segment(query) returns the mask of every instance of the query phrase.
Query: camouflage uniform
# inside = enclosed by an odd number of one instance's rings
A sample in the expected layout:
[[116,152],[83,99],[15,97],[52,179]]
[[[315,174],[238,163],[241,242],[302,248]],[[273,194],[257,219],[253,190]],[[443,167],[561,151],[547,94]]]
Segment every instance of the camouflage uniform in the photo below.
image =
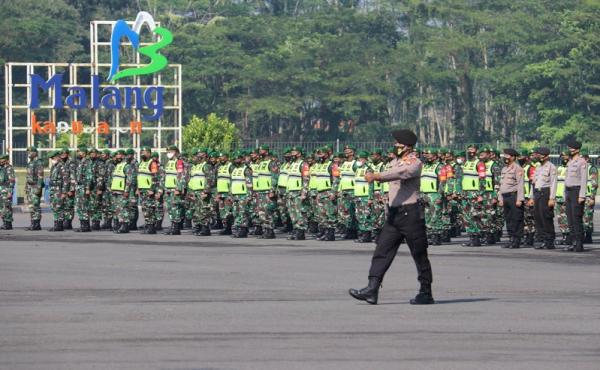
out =
[[[93,177],[94,178],[93,185],[94,190],[91,192],[90,201],[90,218],[92,222],[92,226],[91,229],[97,231],[101,229],[100,224],[102,220],[102,209],[103,199],[106,194],[106,185],[107,177],[105,162],[98,157],[91,157],[91,162]],[[97,149],[93,149],[89,152],[98,155]]]
[[195,162],[192,166],[189,173],[189,179],[187,185],[187,193],[192,202],[191,207],[193,211],[192,217],[194,226],[194,235],[210,235],[210,230],[209,226],[214,216],[212,197],[212,191],[214,187],[214,167],[203,158]]
[[[421,175],[420,191],[422,201],[425,205],[425,220],[428,238],[431,240],[431,244],[437,245],[441,245],[441,239],[444,228],[443,218],[445,198],[444,193],[445,178],[444,182],[440,181],[442,166],[436,159],[425,159],[422,170]],[[433,154],[432,150],[426,151],[423,154]]]
[[325,241],[335,241],[335,230],[337,222],[337,208],[335,199],[338,179],[334,174],[334,165],[331,160],[324,159],[314,164],[317,178],[317,194],[316,199],[317,203],[316,212],[317,221],[321,229],[325,232],[319,239]]
[[219,216],[222,221],[224,228],[220,235],[232,235],[232,230],[234,213],[233,212],[233,203],[230,195],[231,175],[233,168],[233,162],[226,160],[220,163],[216,169],[216,180],[215,197],[216,209],[218,210]]
[[291,164],[289,154],[289,149],[284,150],[284,163],[280,166],[277,181],[277,200],[278,214],[282,224],[284,225],[284,231],[288,232],[292,231],[291,221],[289,213],[287,206],[287,198],[286,191],[289,167]]
[[69,190],[71,186],[70,176],[69,175],[65,168],[65,163],[58,158],[59,152],[50,153],[51,159],[55,154],[56,162],[52,164],[50,171],[49,186],[49,195],[54,221],[54,227],[49,230],[51,231],[63,231],[64,213],[64,203],[65,195]]
[[276,183],[273,182],[273,173],[278,172],[278,167],[276,161],[268,159],[265,159],[259,162],[256,168],[258,173],[252,175],[256,177],[256,182],[253,187],[255,203],[255,210],[261,229],[268,229],[269,238],[275,237],[273,232],[275,212],[277,208],[276,197]]
[[536,163],[528,163],[523,166],[524,178],[524,195],[525,199],[524,204],[524,226],[523,231],[525,238],[525,244],[530,246],[534,244],[535,226],[533,194],[533,188],[532,181],[535,175]]
[[[27,166],[26,184],[25,189],[27,202],[29,205],[31,224],[30,230],[41,230],[40,223],[42,215],[41,212],[41,200],[43,195],[44,183],[44,166],[39,158],[37,156],[30,160]],[[37,151],[30,147],[31,151],[37,153]]]
[[135,151],[132,149],[128,149],[126,152],[128,156],[127,176],[131,181],[129,195],[129,202],[128,209],[130,224],[129,226],[130,230],[137,230],[137,222],[139,217],[138,198],[136,194],[137,188],[137,174],[138,162],[133,156],[135,155]]
[[[340,180],[338,184],[337,203],[338,211],[338,223],[345,232],[344,239],[354,239],[356,236],[356,217],[354,199],[354,182],[355,172],[357,168],[356,161],[353,157],[352,159],[344,161],[339,168],[340,174]],[[350,146],[344,149],[354,150]]]
[[592,234],[594,230],[593,219],[594,214],[595,198],[598,188],[598,172],[597,168],[589,162],[589,157],[587,157],[588,161],[588,166],[587,187],[585,200],[584,207],[583,219],[584,243],[592,243]]
[[101,229],[105,230],[110,229],[112,226],[114,215],[114,205],[112,193],[110,189],[112,181],[112,174],[114,170],[115,166],[114,160],[110,154],[109,154],[107,159],[104,160],[103,171],[105,175],[104,182],[104,190],[102,195],[102,199],[101,212],[103,216],[104,222]]
[[372,232],[374,228],[374,217],[376,216],[373,211],[374,199],[374,186],[373,182],[369,183],[366,181],[365,176],[368,173],[374,173],[373,169],[366,162],[361,165],[360,160],[363,159],[367,160],[369,155],[367,152],[360,152],[358,156],[359,159],[355,173],[354,186],[354,200],[357,223],[357,226],[359,234],[356,242],[372,242]]
[[[497,197],[500,183],[501,167],[497,162],[489,158],[485,163],[486,172],[485,175],[485,187],[482,195],[483,197],[484,211],[482,217],[482,227],[481,231],[485,236],[485,242],[488,244],[495,244],[498,239],[496,217],[498,213],[497,208],[498,208]],[[491,151],[487,148],[488,153]]]
[[464,220],[464,226],[467,232],[470,236],[470,242],[463,244],[466,246],[480,246],[480,232],[484,229],[483,222],[483,195],[485,187],[485,164],[477,158],[473,157],[465,162],[462,166],[462,170],[463,176],[461,185],[463,193],[462,211]]
[[123,233],[129,233],[130,217],[129,211],[130,203],[129,199],[131,192],[132,180],[128,175],[129,173],[128,168],[129,164],[123,156],[125,155],[125,150],[119,150],[117,155],[122,156],[116,162],[111,178],[111,183],[112,201],[114,208],[114,214],[118,220],[118,222],[113,229],[114,232]]
[[[158,219],[157,213],[158,203],[162,192],[159,173],[160,171],[160,166],[157,159],[148,156],[143,158],[138,164],[137,175],[137,194],[140,200],[145,224],[143,233],[152,234],[156,234],[156,223]],[[150,152],[150,148],[143,148],[143,152]]]
[[[308,163],[301,158],[297,158],[290,164],[286,189],[287,201],[287,208],[289,212],[293,228],[293,232],[288,239],[295,240],[305,240],[305,231],[308,229],[308,218],[307,214],[309,210],[310,206],[308,197],[309,193],[308,185],[310,180],[309,173]],[[301,152],[299,148],[293,147],[292,151]]]
[[[76,208],[76,212],[81,224],[80,231],[89,231],[90,209],[91,209],[90,204],[91,193],[93,189],[94,175],[91,160],[86,156],[85,156],[77,161],[77,166],[75,172],[75,178],[77,183],[75,192]],[[87,155],[87,149],[79,149],[86,155]]]
[[252,192],[253,180],[252,172],[251,168],[241,161],[239,162],[234,162],[233,168],[231,174],[231,183],[230,194],[233,204],[234,222],[233,227],[235,231],[232,237],[243,238],[247,237],[250,224],[251,212],[251,205],[250,201]]
[[[373,184],[372,227],[372,234],[376,240],[379,234],[379,233],[383,226],[383,223],[385,219],[386,199],[384,196],[384,183],[375,181]],[[385,167],[385,163],[379,160],[370,162],[370,166],[374,173],[378,173],[383,171]],[[377,148],[372,152],[383,155],[383,151]]]
[[[72,221],[74,217],[75,211],[75,194],[77,182],[76,177],[77,165],[77,161],[68,156],[64,158],[64,170],[68,175],[70,179],[70,186],[65,196],[64,201],[64,229],[72,229]],[[63,149],[63,153],[68,155],[69,153],[67,149]]]
[[[160,176],[164,179],[163,186],[166,206],[171,223],[171,228],[165,233],[172,235],[179,235],[181,227],[180,223],[183,219],[184,215],[184,206],[186,183],[187,178],[186,169],[186,165],[183,159],[179,158],[177,155],[169,159],[163,169],[163,174]],[[169,147],[169,151],[178,151],[177,147],[173,146]]]
[[4,223],[1,229],[12,230],[12,223],[13,219],[12,208],[13,193],[15,184],[15,175],[13,167],[8,161],[8,155],[4,154],[0,158],[4,163],[0,165],[0,215]]

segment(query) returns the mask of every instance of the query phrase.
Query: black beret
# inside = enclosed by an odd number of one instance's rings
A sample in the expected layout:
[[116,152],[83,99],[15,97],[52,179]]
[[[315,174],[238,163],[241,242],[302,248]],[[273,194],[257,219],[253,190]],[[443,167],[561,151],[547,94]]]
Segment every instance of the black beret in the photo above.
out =
[[535,152],[544,156],[546,156],[550,154],[550,149],[546,147],[538,147]]
[[582,145],[581,141],[573,140],[566,145],[570,148],[577,149],[581,149]]
[[403,129],[401,130],[396,130],[392,131],[392,135],[396,140],[398,143],[410,146],[414,146],[416,144],[417,140],[417,136],[411,130]]
[[514,157],[518,157],[519,155],[519,153],[515,150],[511,148],[507,148],[503,150],[504,154],[506,154]]

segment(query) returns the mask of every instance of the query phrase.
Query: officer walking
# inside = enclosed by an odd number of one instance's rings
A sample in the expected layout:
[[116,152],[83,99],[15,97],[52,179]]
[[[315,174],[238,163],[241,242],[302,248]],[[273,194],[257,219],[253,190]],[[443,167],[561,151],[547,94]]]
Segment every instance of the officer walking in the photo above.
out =
[[537,149],[535,154],[538,158],[540,163],[536,168],[533,183],[534,195],[533,193],[534,205],[535,229],[543,243],[541,246],[535,246],[534,249],[554,249],[555,234],[554,223],[554,211],[556,195],[557,181],[557,171],[555,165],[549,161],[550,149],[543,147]]
[[38,156],[37,147],[33,146],[28,148],[29,161],[27,167],[26,184],[25,188],[27,201],[29,205],[31,224],[26,230],[34,231],[41,230],[41,200],[44,187],[44,167]]
[[587,176],[588,172],[587,163],[584,158],[580,156],[581,142],[573,140],[568,145],[571,157],[567,165],[567,171],[565,181],[565,200],[566,210],[572,244],[563,250],[568,251],[583,252],[583,228],[582,221],[584,204],[586,197]]
[[504,160],[505,166],[502,168],[500,186],[498,197],[499,205],[503,207],[504,215],[508,233],[510,239],[509,244],[503,246],[503,248],[519,248],[523,236],[524,200],[524,188],[523,181],[524,171],[516,161],[519,153],[513,149],[504,149]]
[[417,268],[420,290],[416,297],[409,302],[413,304],[434,304],[431,287],[433,278],[431,266],[427,253],[428,244],[422,206],[418,200],[422,164],[412,149],[418,140],[416,136],[411,130],[397,130],[392,132],[392,136],[397,140],[396,146],[399,158],[393,160],[390,170],[375,174],[369,173],[365,176],[368,181],[390,182],[389,205],[389,215],[379,237],[372,259],[368,286],[361,289],[349,289],[350,295],[359,300],[363,300],[371,304],[377,304],[379,289],[385,274],[392,262],[402,241],[406,241]]

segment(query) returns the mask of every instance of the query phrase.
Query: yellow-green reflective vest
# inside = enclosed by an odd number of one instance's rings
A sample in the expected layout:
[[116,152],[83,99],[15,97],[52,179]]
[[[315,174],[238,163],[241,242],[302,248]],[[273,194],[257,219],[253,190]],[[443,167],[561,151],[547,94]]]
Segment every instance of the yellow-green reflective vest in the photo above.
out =
[[266,191],[271,190],[272,184],[272,175],[269,168],[270,166],[271,160],[265,160],[260,162],[258,167],[257,187],[254,187],[254,191]]
[[369,185],[367,181],[366,181],[364,177],[366,173],[368,168],[366,164],[361,167],[357,168],[355,173],[354,186],[354,196],[359,197],[364,197],[369,195]]
[[423,193],[434,193],[438,191],[438,180],[436,170],[439,164],[437,163],[433,163],[429,164],[425,164],[422,169],[420,183],[420,191]]
[[125,182],[126,176],[124,171],[127,163],[123,161],[115,166],[112,173],[111,190],[114,191],[125,191]]
[[564,198],[565,184],[565,183],[567,168],[567,167],[562,165],[557,168],[557,185],[555,197],[558,198]]
[[320,192],[330,190],[332,189],[332,182],[331,175],[329,171],[329,167],[331,166],[332,161],[328,161],[324,163],[319,163],[315,164],[316,168],[315,167],[316,183],[316,189]]
[[203,170],[206,163],[205,162],[201,163],[195,164],[191,167],[190,178],[187,185],[189,190],[195,191],[204,190],[206,186],[206,176]]
[[[389,182],[383,182],[382,185],[382,189],[384,193],[389,193]],[[386,163],[383,169],[384,172],[389,170],[390,168],[391,170],[391,162],[387,162],[389,163]]]
[[167,163],[165,167],[165,171],[164,188],[167,189],[173,189],[177,188],[177,163],[178,159],[172,159],[167,162]]
[[247,195],[247,191],[245,174],[246,166],[241,166],[233,169],[231,176],[231,195]]
[[308,186],[309,190],[316,190],[317,188],[317,182],[316,169],[319,164],[318,163],[314,163],[310,168],[309,173],[310,177],[309,178],[309,182]]
[[524,192],[524,197],[526,198],[530,198],[531,196],[531,183],[529,177],[529,170],[532,165],[533,164],[527,164],[523,169]]
[[152,186],[153,178],[152,174],[150,170],[150,164],[153,162],[150,160],[146,161],[139,162],[138,168],[137,181],[137,185],[139,189],[150,189]]
[[[376,173],[380,173],[382,170],[383,166],[383,162],[381,162],[377,164],[372,164],[372,166],[371,166],[375,174]],[[384,183],[379,182],[375,181],[374,184],[374,191],[381,191],[383,187]]]
[[231,180],[230,173],[230,169],[233,163],[229,162],[225,164],[222,164],[219,168],[217,172],[217,193],[229,193]]
[[284,163],[283,163],[280,169],[278,180],[278,187],[285,188],[287,187],[288,175],[288,174],[290,163],[288,162]]
[[489,161],[485,163],[486,169],[485,187],[485,191],[489,192],[494,190],[494,180],[493,175],[491,170],[492,166],[496,163],[493,161]]
[[587,185],[587,187],[586,196],[591,197],[595,197],[593,185],[593,181],[591,177],[592,171],[593,166],[592,165],[588,163]]
[[354,190],[354,184],[355,174],[354,167],[356,160],[346,161],[339,167],[340,175],[339,190],[343,191]]
[[479,176],[477,170],[477,165],[479,162],[479,160],[472,160],[464,162],[463,168],[462,189],[466,191],[480,190]]
[[302,190],[302,177],[301,166],[303,162],[302,160],[299,160],[291,163],[290,167],[288,171],[288,179],[286,189],[286,191],[298,191]]
[[251,162],[250,167],[252,170],[252,183],[253,189],[256,189],[258,186],[258,171],[260,164],[258,163],[252,163]]

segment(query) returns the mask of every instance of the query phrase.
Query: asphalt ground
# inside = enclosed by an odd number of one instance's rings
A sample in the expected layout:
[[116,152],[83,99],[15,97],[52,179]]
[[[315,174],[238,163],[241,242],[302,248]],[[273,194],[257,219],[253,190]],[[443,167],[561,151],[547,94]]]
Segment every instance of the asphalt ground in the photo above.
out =
[[[600,360],[600,244],[588,246],[589,252],[575,253],[524,248],[515,251],[498,247],[461,248],[462,237],[449,245],[430,247],[436,305],[412,306],[407,303],[417,292],[416,272],[406,246],[402,246],[383,284],[377,307],[350,298],[348,288],[365,286],[373,245],[348,242],[286,241],[280,234],[276,240],[236,239],[221,236],[195,237],[186,230],[182,236],[128,234],[25,231],[28,214],[16,214],[15,231],[0,231],[0,369],[426,369],[599,369]],[[50,216],[44,213],[44,226],[49,226]]]

